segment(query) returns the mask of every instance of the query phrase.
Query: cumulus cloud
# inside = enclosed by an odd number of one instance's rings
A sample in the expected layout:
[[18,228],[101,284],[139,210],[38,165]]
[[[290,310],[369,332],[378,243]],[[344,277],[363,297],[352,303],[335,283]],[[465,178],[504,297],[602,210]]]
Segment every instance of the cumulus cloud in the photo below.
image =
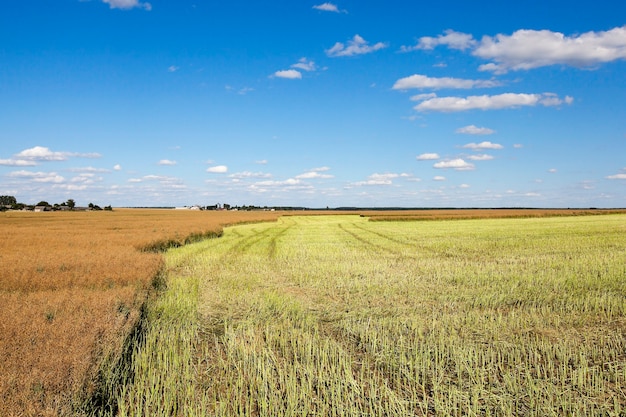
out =
[[142,8],[145,10],[150,11],[152,8],[151,4],[147,2],[141,2],[137,0],[101,0],[105,3],[109,5],[110,9],[123,9]]
[[33,166],[37,165],[41,162],[46,162],[65,161],[71,157],[92,158],[98,158],[102,155],[95,153],[83,153],[65,152],[51,151],[48,147],[36,146],[35,147],[24,150],[16,154],[10,159],[0,159],[0,165],[9,166]]
[[465,170],[472,170],[476,167],[471,163],[469,163],[464,160],[460,158],[456,158],[458,159],[454,159],[438,162],[433,165],[434,168],[440,169],[444,169]]
[[12,178],[25,179],[40,183],[60,183],[64,182],[65,178],[61,176],[54,172],[35,172],[22,170],[9,173],[8,176]]
[[436,160],[440,158],[439,154],[435,153],[424,153],[417,156],[416,159],[421,161],[424,160]]
[[168,67],[168,72],[175,72],[179,70],[180,68],[180,67],[173,65],[172,65]]
[[577,35],[567,36],[562,33],[548,30],[536,30],[520,29],[509,35],[505,34],[500,34],[493,36],[483,36],[479,42],[470,34],[448,30],[442,35],[435,37],[421,37],[415,46],[403,46],[400,51],[431,50],[438,46],[443,45],[451,49],[462,50],[471,49],[473,55],[480,58],[493,61],[480,66],[479,70],[501,74],[511,71],[526,70],[553,65],[564,65],[576,67],[593,67],[603,63],[626,59],[626,25],[605,31],[592,31]]
[[325,179],[334,178],[334,176],[330,174],[324,174],[322,173],[331,169],[328,167],[320,167],[318,168],[314,168],[302,174],[296,176],[297,179]]
[[74,172],[95,173],[108,173],[111,171],[110,170],[103,168],[97,168],[89,166],[87,167],[73,168],[69,169],[69,171]]
[[440,45],[445,45],[452,49],[463,50],[476,46],[477,42],[472,35],[454,31],[455,30],[446,30],[444,35],[440,35],[437,37],[421,37],[416,45],[412,46],[402,46],[400,51],[407,52],[417,50],[430,50]]
[[295,186],[300,184],[302,182],[298,179],[294,178],[290,178],[285,180],[279,181],[272,180],[270,181],[261,181],[254,184],[254,186],[259,187],[270,187],[291,186]]
[[37,162],[32,160],[20,159],[0,159],[0,165],[7,166],[33,166],[37,165]]
[[216,166],[208,167],[206,171],[210,173],[226,173],[228,170],[227,166],[223,165],[218,165]]
[[613,180],[626,180],[626,173],[617,173],[619,174],[610,175],[605,177],[606,179]]
[[357,186],[385,186],[393,184],[393,179],[400,177],[403,174],[391,173],[385,173],[381,174],[379,173],[375,173],[370,175],[367,180],[353,183],[352,185]]
[[485,154],[480,154],[478,155],[471,155],[467,157],[469,159],[475,161],[480,161],[491,160],[495,158],[491,155]]
[[326,54],[330,57],[338,57],[351,56],[371,53],[387,47],[385,43],[381,42],[371,45],[363,38],[358,34],[348,41],[346,46],[344,43],[338,42],[330,49],[326,50]]
[[337,5],[327,2],[318,5],[314,5],[313,8],[314,9],[322,11],[334,12],[339,13],[339,9],[338,9]]
[[173,166],[177,164],[177,162],[172,160],[164,159],[163,159],[158,162],[158,165],[167,166]]
[[273,74],[274,76],[279,78],[294,79],[301,79],[303,75],[299,71],[292,69],[288,70],[283,70],[277,71]]
[[414,74],[414,75],[397,80],[392,87],[395,90],[420,89],[444,89],[442,88],[455,89],[487,88],[501,85],[499,82],[491,80],[476,80],[445,77],[430,77],[418,74]]
[[461,97],[438,97],[427,99],[418,104],[414,109],[421,112],[429,111],[446,112],[454,112],[472,110],[474,109],[487,110],[513,108],[524,106],[534,106],[538,105],[549,106],[557,106],[563,104],[571,104],[574,99],[568,96],[562,99],[552,93],[535,94],[513,93],[504,93],[497,95],[488,95]]
[[495,133],[495,131],[489,128],[482,127],[478,127],[474,125],[470,125],[456,129],[455,133],[474,135],[490,135],[494,133]]
[[423,101],[429,99],[436,98],[438,94],[434,93],[426,93],[424,94],[419,94],[415,95],[410,98],[411,101]]
[[35,146],[35,147],[28,149],[22,151],[15,155],[17,159],[22,159],[34,161],[63,161],[69,158],[69,152],[52,152],[48,147]]
[[437,181],[444,181],[447,179],[443,176],[436,176],[432,178],[434,179],[432,180]]
[[551,168],[547,170],[549,171],[547,172],[552,173],[557,173],[557,169],[555,168]]
[[116,171],[120,171],[122,170],[122,166],[119,164],[115,164],[117,165],[114,165],[113,169]]
[[503,149],[503,147],[501,144],[493,143],[489,141],[484,141],[480,143],[469,143],[465,145],[463,145],[463,148],[468,149],[477,150],[492,149],[496,150]]
[[290,65],[291,69],[285,70],[280,70],[275,72],[271,77],[275,77],[289,79],[302,79],[302,74],[299,70],[305,71],[309,72],[318,70],[314,61],[310,60],[304,57],[299,59],[297,63]]
[[305,57],[303,57],[295,64],[291,65],[292,68],[295,68],[310,72],[311,71],[315,71],[317,68],[315,62],[311,60],[309,60]]
[[271,178],[273,174],[260,172],[243,171],[243,172],[234,173],[228,176],[231,178],[236,179],[258,178]]
[[591,31],[575,36],[567,36],[561,33],[547,30],[519,30],[510,35],[499,34],[493,37],[485,36],[474,50],[473,55],[496,62],[483,65],[478,69],[500,73],[510,71],[524,70],[553,65],[565,65],[577,67],[590,67],[603,63],[626,59],[626,25],[606,31],[595,32]]

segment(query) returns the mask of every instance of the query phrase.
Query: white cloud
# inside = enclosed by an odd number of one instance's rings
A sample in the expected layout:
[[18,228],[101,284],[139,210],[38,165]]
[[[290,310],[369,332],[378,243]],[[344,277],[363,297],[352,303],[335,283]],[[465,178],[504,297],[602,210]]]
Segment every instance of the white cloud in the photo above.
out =
[[115,164],[117,165],[114,165],[113,169],[116,171],[120,171],[122,170],[122,166],[119,164]]
[[626,26],[614,28],[608,31],[594,32],[589,32],[576,36],[566,36],[562,33],[545,30],[519,30],[510,35],[499,34],[494,37],[487,36],[483,37],[478,46],[474,49],[473,54],[481,58],[490,59],[496,62],[481,66],[481,70],[503,73],[509,71],[525,70],[552,65],[565,65],[577,67],[591,67],[599,64],[622,59],[626,59]]
[[173,166],[177,164],[177,162],[172,160],[163,159],[158,162],[158,165],[169,166]]
[[175,72],[179,70],[180,68],[180,67],[173,65],[172,65],[168,67],[168,72]]
[[323,179],[334,178],[334,175],[328,174],[322,174],[322,172],[325,172],[330,170],[330,168],[325,166],[324,167],[320,167],[311,169],[308,171],[302,174],[296,176],[297,179]]
[[456,129],[456,133],[466,134],[473,135],[490,135],[494,133],[495,133],[495,131],[489,128],[482,127],[478,127],[474,125],[469,125],[464,127]]
[[259,187],[271,187],[290,186],[294,186],[299,185],[301,181],[298,179],[293,178],[289,178],[289,179],[281,181],[261,181],[254,184],[254,186]]
[[469,143],[465,145],[463,145],[463,148],[468,149],[478,150],[489,149],[503,149],[503,147],[501,144],[493,143],[489,141],[484,141],[480,143]]
[[302,79],[302,75],[299,71],[292,69],[289,70],[285,70],[277,71],[273,74],[276,77],[290,79]]
[[447,179],[443,176],[436,176],[432,178],[434,179],[432,180],[437,181],[444,181]]
[[439,154],[435,153],[424,153],[422,154],[417,156],[416,159],[421,161],[422,160],[436,160],[440,158]]
[[470,185],[468,184],[461,184],[460,183],[459,188],[465,189],[470,188]]
[[491,80],[476,80],[445,77],[430,77],[418,74],[414,74],[414,75],[397,80],[392,88],[396,90],[417,89],[443,89],[441,88],[456,89],[487,88],[501,85],[499,82]]
[[436,98],[438,94],[434,93],[424,93],[426,94],[421,94],[415,95],[410,98],[411,101],[423,101],[429,99]]
[[552,168],[547,171],[550,173],[556,173],[557,171],[557,169],[556,168]]
[[404,176],[404,174],[388,173],[378,174],[380,173],[375,173],[370,175],[366,181],[362,181],[351,184],[357,186],[376,186],[385,185],[385,186],[393,184],[392,180],[401,176]]
[[380,42],[370,46],[366,40],[357,34],[352,39],[347,42],[347,46],[340,42],[338,42],[330,49],[326,50],[326,54],[330,57],[338,57],[360,55],[374,52],[387,47],[386,43]]
[[62,189],[68,191],[83,191],[87,189],[89,185],[83,184],[79,185],[73,184],[57,184],[59,185],[54,185],[53,188]]
[[0,159],[0,165],[7,166],[36,166],[37,164],[36,162],[32,160],[20,159]]
[[152,8],[151,4],[147,2],[143,3],[136,0],[102,0],[104,3],[109,4],[110,9],[123,9],[142,8],[148,11],[150,11]]
[[517,149],[519,149],[523,148],[523,144],[514,144],[513,147]]
[[[72,180],[69,181],[74,184],[79,183],[81,184],[82,189],[85,189],[87,185],[91,185],[104,179],[101,177],[96,177],[95,174],[91,173],[84,173],[70,179]],[[69,185],[69,187],[77,187],[74,185]]]
[[472,170],[476,167],[471,163],[469,163],[464,160],[460,158],[448,160],[435,163],[432,167],[439,169],[445,169],[466,170]]
[[265,165],[268,163],[268,160],[264,160],[266,159],[262,160],[259,160],[255,161],[256,164]]
[[461,97],[438,97],[425,100],[418,104],[414,109],[421,112],[426,111],[451,112],[472,110],[475,109],[488,110],[497,109],[516,108],[522,106],[534,106],[538,105],[549,106],[556,106],[562,104],[570,104],[574,100],[568,96],[562,99],[552,93],[535,94],[513,93],[505,93],[497,95],[488,95]]
[[102,155],[95,153],[83,153],[63,152],[51,151],[48,147],[36,146],[35,147],[24,150],[15,155],[10,159],[4,159],[0,160],[0,165],[11,166],[33,166],[38,165],[39,162],[44,162],[65,161],[71,157],[92,158],[98,158]]
[[296,178],[301,179],[325,179],[334,178],[334,176],[330,174],[323,174],[318,171],[316,171],[312,170],[296,176]]
[[482,161],[491,160],[495,158],[491,155],[485,154],[481,154],[479,155],[472,155],[468,156],[468,159],[475,161]]
[[237,179],[256,178],[271,178],[272,174],[268,173],[258,172],[242,171],[244,172],[234,173],[228,176],[231,178]]
[[40,183],[60,183],[64,182],[65,178],[61,176],[54,172],[35,172],[22,170],[9,173],[8,176],[12,178],[24,179],[28,179]]
[[334,12],[338,13],[339,11],[338,7],[334,4],[328,2],[317,5],[314,5],[313,8],[322,11]]
[[95,173],[108,173],[111,171],[110,170],[103,168],[97,168],[89,166],[89,167],[74,168],[70,169],[69,170],[69,171],[74,172]]
[[216,166],[208,167],[206,171],[210,173],[226,173],[228,170],[227,166],[223,165],[218,165]]
[[311,71],[315,71],[317,67],[316,66],[314,62],[314,61],[309,60],[308,61],[306,57],[302,57],[296,64],[291,65],[292,68],[295,68],[310,72]]
[[606,179],[613,180],[626,180],[626,173],[618,173],[620,174],[610,175],[605,177]]
[[52,152],[48,147],[35,146],[35,147],[24,150],[19,153],[15,155],[18,159],[24,159],[34,161],[63,161],[68,159],[69,154],[66,152]]
[[440,45],[447,45],[450,49],[464,50],[475,46],[477,42],[474,40],[472,35],[454,31],[452,30],[446,30],[444,35],[440,35],[436,38],[432,37],[421,37],[416,45],[408,47],[404,46],[401,47],[401,51],[406,52],[417,50],[430,50]]

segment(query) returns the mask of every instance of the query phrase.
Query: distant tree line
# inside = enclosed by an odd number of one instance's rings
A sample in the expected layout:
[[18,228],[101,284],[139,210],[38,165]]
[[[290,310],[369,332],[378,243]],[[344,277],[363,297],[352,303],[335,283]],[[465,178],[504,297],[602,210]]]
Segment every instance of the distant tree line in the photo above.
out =
[[58,211],[87,210],[98,211],[103,210],[108,211],[112,211],[112,207],[109,205],[103,208],[90,202],[87,207],[76,207],[75,199],[68,199],[66,202],[51,204],[43,200],[34,205],[30,205],[17,202],[17,200],[14,196],[2,195],[0,198],[0,211],[13,210],[28,210],[32,211],[37,209],[41,209],[45,211]]

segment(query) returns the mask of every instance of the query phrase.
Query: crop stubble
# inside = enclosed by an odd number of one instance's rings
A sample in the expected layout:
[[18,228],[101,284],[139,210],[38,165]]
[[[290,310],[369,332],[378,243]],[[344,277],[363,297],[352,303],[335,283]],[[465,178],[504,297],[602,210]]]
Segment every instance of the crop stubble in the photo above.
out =
[[[174,330],[142,352],[143,372],[137,367],[135,385],[125,388],[120,415],[197,415],[236,416],[307,415],[344,416],[471,415],[534,416],[557,415],[623,415],[626,408],[626,236],[625,215],[556,218],[465,220],[450,222],[371,222],[357,216],[309,217],[282,217],[277,224],[241,226],[227,230],[220,242],[205,242],[168,253],[169,280],[183,287],[177,298],[193,292],[190,308],[199,312],[177,320],[176,303],[158,307],[154,330],[162,333],[164,319]],[[172,344],[188,362],[174,364],[157,361]],[[141,375],[149,370],[150,375],[184,375],[162,385],[154,385]],[[168,402],[153,393],[167,393]]]

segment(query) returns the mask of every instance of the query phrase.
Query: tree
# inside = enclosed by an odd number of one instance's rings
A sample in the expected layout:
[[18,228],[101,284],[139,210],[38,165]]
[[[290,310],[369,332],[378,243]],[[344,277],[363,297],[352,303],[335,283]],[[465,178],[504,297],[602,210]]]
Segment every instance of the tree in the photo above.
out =
[[0,196],[0,206],[12,206],[17,204],[17,201],[15,197],[13,196],[4,195]]
[[48,207],[51,205],[46,201],[40,201],[40,202],[35,205],[37,206],[41,206]]
[[73,210],[75,206],[75,201],[72,199],[68,199],[66,203],[70,210]]

